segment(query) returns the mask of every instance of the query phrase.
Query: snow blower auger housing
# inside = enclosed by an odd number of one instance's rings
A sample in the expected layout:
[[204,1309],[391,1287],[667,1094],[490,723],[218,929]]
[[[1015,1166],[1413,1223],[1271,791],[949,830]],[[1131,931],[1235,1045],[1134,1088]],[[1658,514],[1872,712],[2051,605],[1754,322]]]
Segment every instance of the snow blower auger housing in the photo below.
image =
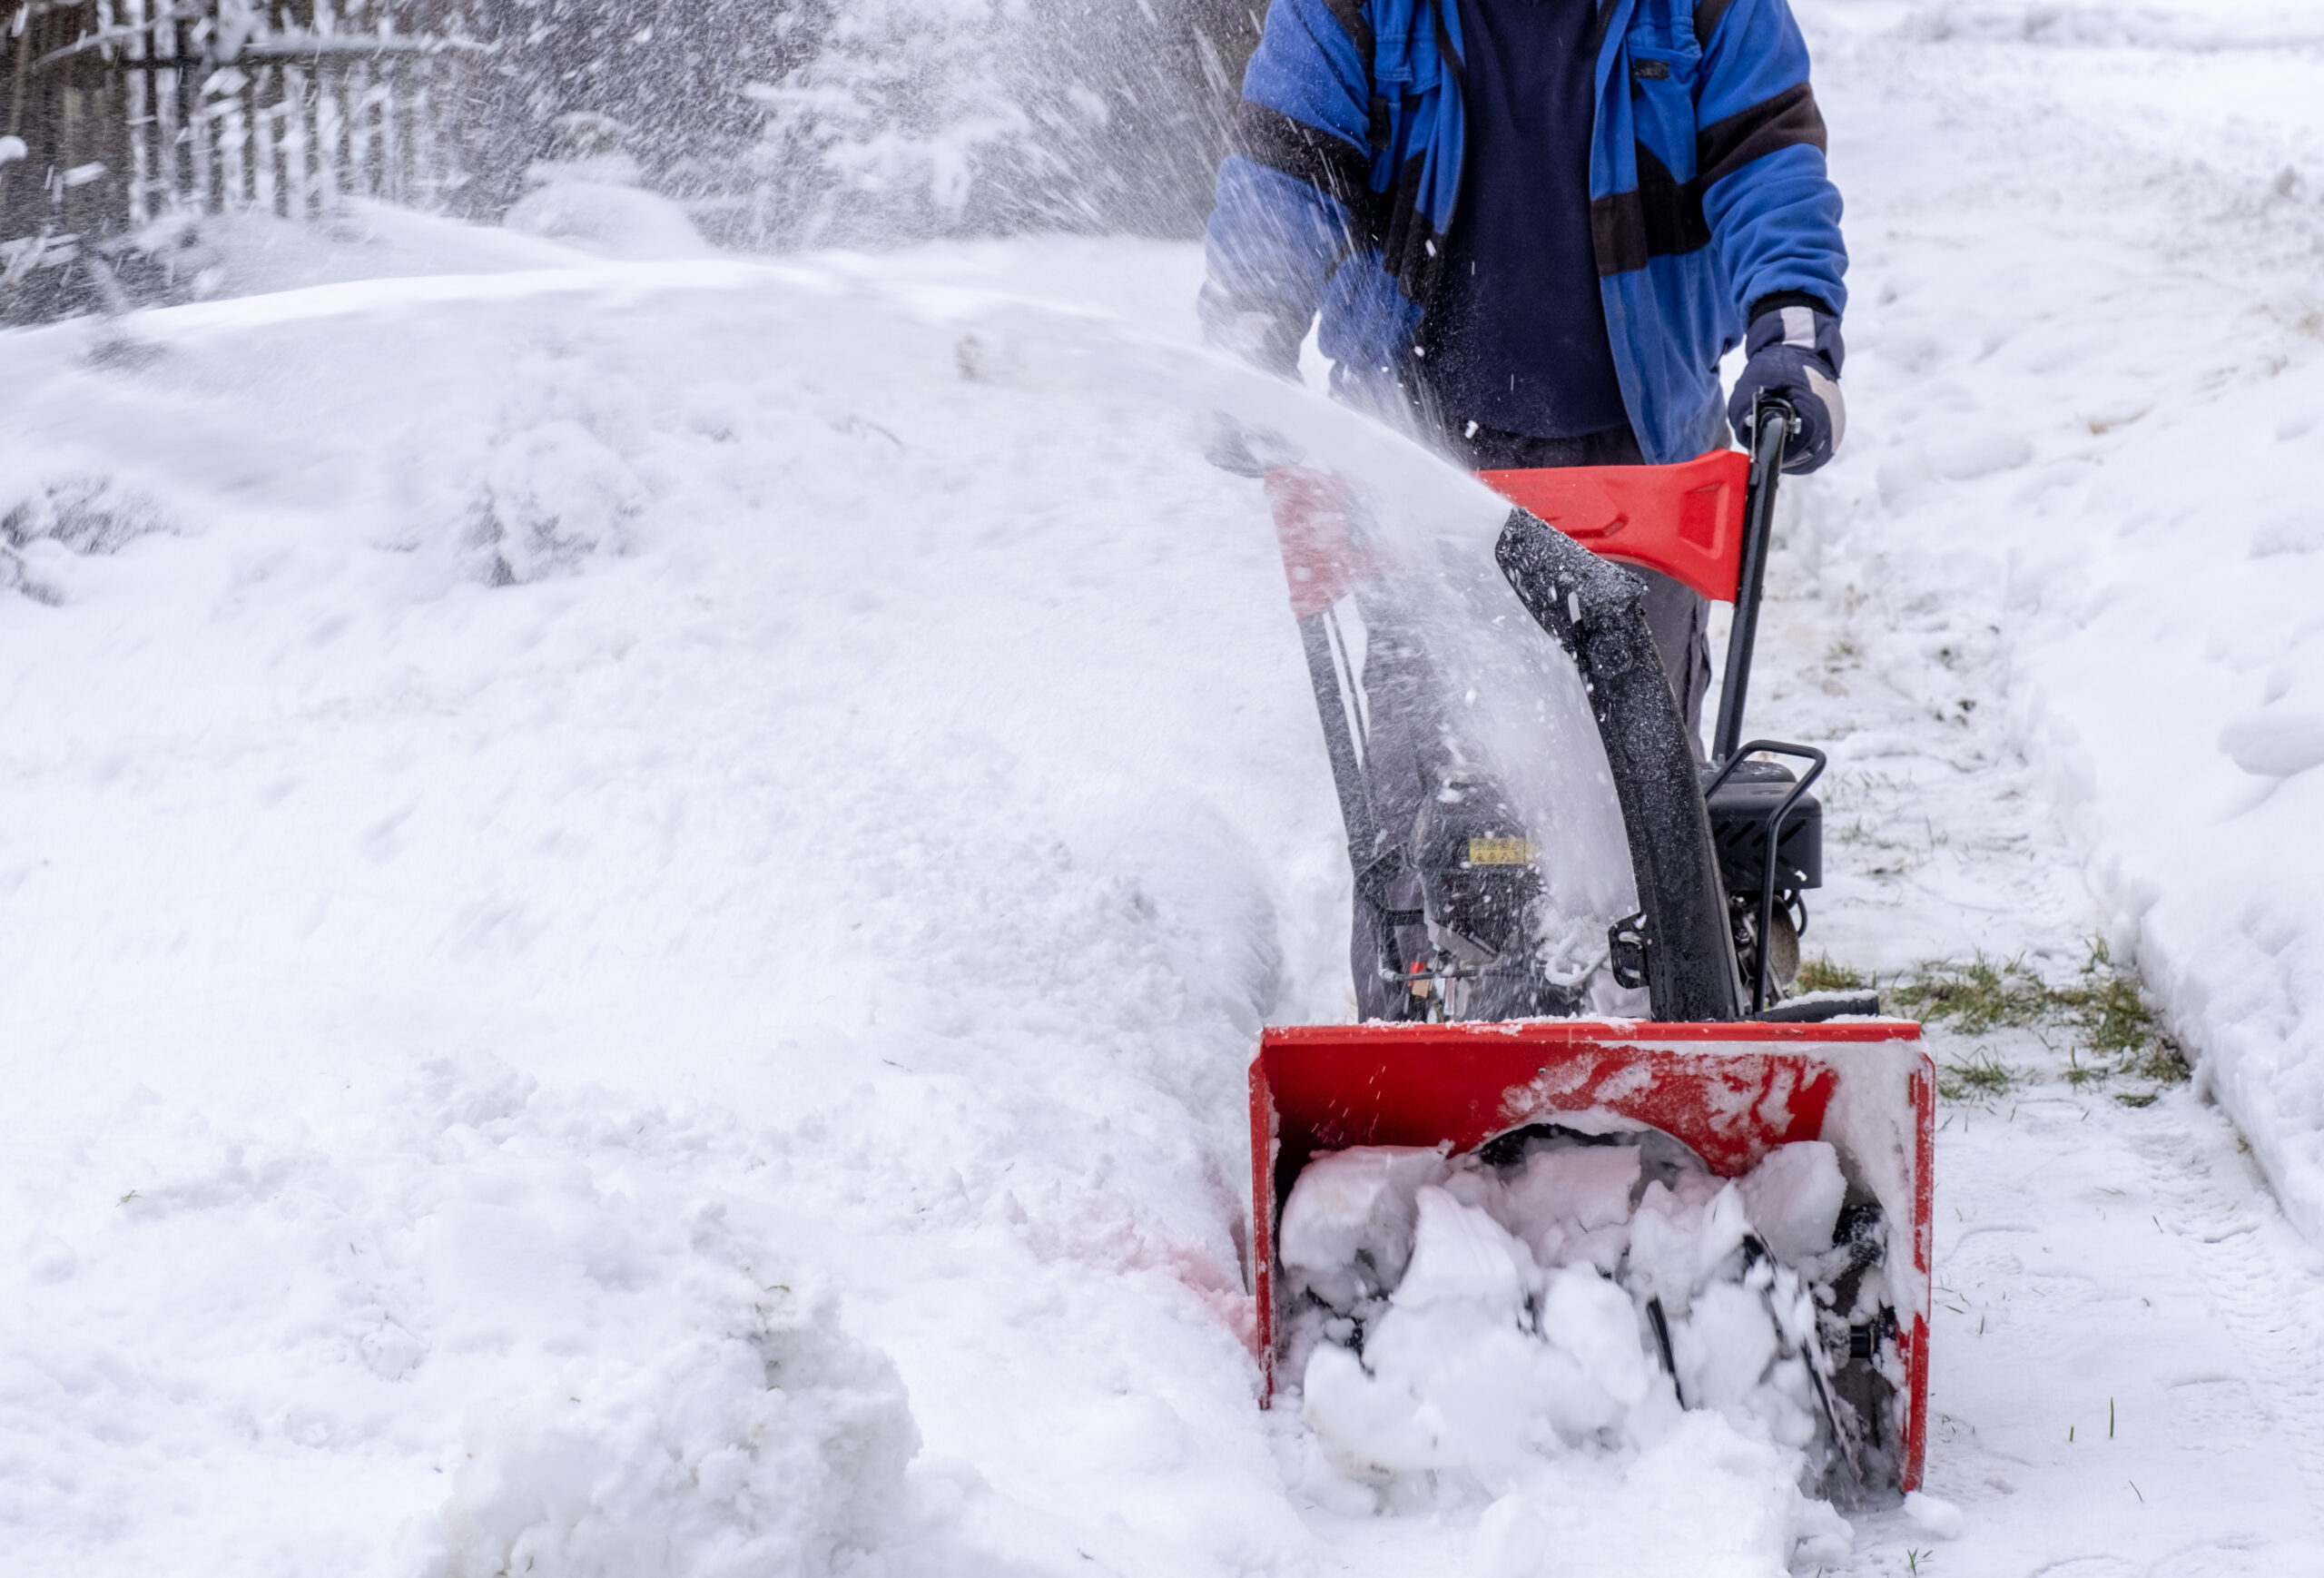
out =
[[[1679,465],[1492,472],[1482,478],[1514,504],[1495,555],[1519,600],[1580,668],[1620,804],[1640,908],[1609,930],[1608,970],[1617,982],[1648,993],[1649,1021],[1574,1020],[1581,994],[1536,982],[1509,962],[1399,963],[1451,928],[1389,907],[1391,895],[1433,900],[1437,887],[1407,876],[1417,843],[1385,825],[1367,778],[1366,709],[1333,608],[1364,593],[1374,568],[1358,543],[1347,494],[1315,472],[1275,472],[1267,483],[1347,830],[1359,896],[1382,912],[1386,1006],[1360,1024],[1268,1030],[1250,1070],[1255,1265],[1264,1400],[1273,1395],[1288,1328],[1319,1285],[1285,1275],[1282,1213],[1310,1161],[1354,1148],[1419,1148],[1378,1154],[1383,1167],[1458,1165],[1507,1179],[1528,1172],[1533,1152],[1624,1144],[1686,1157],[1703,1191],[1734,1179],[1746,1195],[1777,1150],[1827,1158],[1827,1211],[1794,1270],[1775,1267],[1763,1233],[1739,1239],[1744,1275],[1798,1291],[1787,1317],[1768,1297],[1782,1351],[1809,1370],[1837,1484],[1892,1494],[1918,1487],[1925,1444],[1935,1075],[1912,1021],[1883,1020],[1872,993],[1782,996],[1796,974],[1806,890],[1821,884],[1820,809],[1808,792],[1826,763],[1815,748],[1741,735],[1780,456],[1793,414],[1771,401],[1754,411],[1752,454],[1718,451]],[[1699,763],[1644,619],[1642,582],[1609,560],[1649,567],[1735,608],[1710,763]],[[1661,1300],[1640,1305],[1681,1404],[1687,1400]],[[1362,1261],[1374,1310],[1386,1307],[1393,1278]],[[1628,1211],[1652,1194],[1634,1160]],[[1402,1231],[1411,1254],[1413,1185],[1406,1181]],[[1365,1328],[1332,1307],[1358,1353]],[[1530,903],[1534,889],[1509,882],[1506,906]],[[1495,850],[1489,828],[1466,848]]]
[[1822,1139],[1842,1158],[1847,1187],[1827,1264],[1841,1296],[1818,1312],[1817,1374],[1835,1431],[1849,1448],[1851,1488],[1913,1490],[1921,1483],[1926,1434],[1935,1077],[1911,1021],[1655,1023],[1540,1020],[1511,1022],[1289,1027],[1266,1031],[1250,1072],[1256,1284],[1263,1403],[1273,1396],[1290,1304],[1276,1227],[1299,1175],[1318,1154],[1364,1147],[1434,1147],[1463,1153],[1567,1120],[1600,1134],[1613,1122],[1649,1126],[1689,1146],[1718,1179],[1742,1177],[1779,1147]]

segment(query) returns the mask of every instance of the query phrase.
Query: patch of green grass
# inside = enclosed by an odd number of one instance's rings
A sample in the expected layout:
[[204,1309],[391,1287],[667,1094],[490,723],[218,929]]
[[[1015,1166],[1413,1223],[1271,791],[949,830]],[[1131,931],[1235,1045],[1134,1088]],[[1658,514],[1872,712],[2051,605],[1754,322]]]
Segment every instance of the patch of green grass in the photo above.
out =
[[1799,971],[1797,987],[1803,992],[1869,989],[1875,983],[1869,977],[1835,963],[1827,958],[1819,957],[1803,962]]
[[1981,955],[1966,962],[1932,962],[1891,988],[1886,995],[1904,1011],[1925,1021],[1950,1021],[1965,1034],[1982,1034],[1997,1028],[2030,1027],[2043,1022],[2056,1009],[2053,992],[2021,960],[1996,963]]
[[1938,1095],[1948,1100],[1993,1100],[2023,1081],[2024,1072],[1998,1060],[1989,1049],[1980,1048],[1967,1060],[1943,1064],[1938,1072]]
[[[2135,976],[2113,965],[2102,942],[2094,942],[2077,984],[2059,990],[2057,995],[2101,1070],[2099,1077],[2125,1077],[2142,1081],[2155,1089],[2189,1080],[2192,1073],[2181,1047],[2158,1026]],[[2152,1094],[2145,1102],[2118,1096],[2129,1105],[2151,1104]]]
[[[2093,943],[2089,960],[2076,977],[2061,984],[2046,981],[2021,959],[1998,961],[1980,955],[1965,962],[1931,962],[1881,987],[1891,1008],[1927,1022],[1943,1022],[1971,1037],[2009,1028],[2063,1033],[2067,1054],[2066,1080],[2074,1086],[2124,1078],[2151,1087],[2117,1097],[2127,1106],[2148,1106],[2162,1088],[2186,1081],[2191,1074],[2181,1050],[2157,1024],[2134,975],[2112,964],[2103,943]],[[1955,1100],[1991,1099],[2023,1080],[2023,1075],[1981,1048],[1968,1061],[1950,1064],[1940,1071],[1939,1094]],[[1803,990],[1874,985],[1858,973],[1819,959],[1802,968]]]
[[2175,1084],[2191,1080],[2192,1070],[2179,1045],[2169,1037],[2159,1035],[2146,1049],[2129,1054],[2118,1069],[2119,1072],[2159,1084]]
[[2156,1041],[2157,1033],[2151,1012],[2141,998],[2135,979],[2107,967],[2102,957],[2095,957],[2084,971],[2085,985],[2064,992],[2088,1038],[2088,1044],[2093,1052],[2118,1057],[2143,1052]]
[[2077,1018],[2093,1054],[2111,1059],[2112,1071],[2162,1085],[2187,1081],[2192,1075],[2181,1047],[2157,1026],[2134,977],[2113,967],[2102,942],[2095,944],[2082,974],[2085,984],[2071,992]]

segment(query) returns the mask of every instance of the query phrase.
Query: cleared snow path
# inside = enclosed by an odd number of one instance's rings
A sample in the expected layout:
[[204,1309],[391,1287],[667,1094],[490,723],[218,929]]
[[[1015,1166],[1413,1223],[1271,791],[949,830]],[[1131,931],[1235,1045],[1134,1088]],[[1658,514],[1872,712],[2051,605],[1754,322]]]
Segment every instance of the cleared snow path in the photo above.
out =
[[[2308,16],[2190,8],[2123,19],[2112,9],[1832,5],[1806,6],[1850,217],[1852,451],[1792,498],[1771,587],[1756,727],[1828,744],[1836,764],[1827,799],[1827,888],[1807,952],[1885,972],[1932,959],[2021,959],[2053,980],[2072,980],[2098,940],[2162,977],[2172,1029],[2200,1053],[2233,1031],[2168,973],[2188,961],[2123,901],[2116,870],[2171,871],[2164,908],[2231,902],[2229,881],[2189,865],[2185,850],[2252,842],[2250,828],[2214,833],[2205,760],[2227,702],[2200,670],[2240,620],[2278,617],[2205,567],[2242,565],[2250,530],[2303,498],[2309,451],[2278,439],[2311,399],[2319,345],[2300,324],[2324,215],[2278,191],[2287,158],[2314,158],[2324,44]],[[1952,1541],[1901,1514],[1858,1518],[1856,1558],[1831,1573],[2105,1577],[2314,1573],[2324,1555],[2324,1257],[2289,1221],[2230,1115],[2183,1086],[2138,1108],[2139,1081],[2072,1083],[2066,1037],[2003,1030],[1973,1038],[1937,1029],[1930,1048],[1941,1062],[1998,1061],[2018,1082],[1943,1106],[1929,1488],[1965,1514]],[[2313,835],[2280,839],[2232,876],[2291,889],[2318,848]],[[2214,497],[2163,531],[2131,532],[2148,499]],[[2117,613],[2100,638],[2057,618],[2060,599]],[[2253,570],[2312,587],[2309,561],[2275,559]],[[2280,1110],[2259,1100],[2236,1114],[2271,1126]],[[2094,782],[2084,749],[2114,764],[2114,781]],[[2053,682],[2066,660],[2088,669],[2081,684]]]
[[[2314,897],[2324,886],[2324,657],[2315,612],[2324,594],[2314,479],[2324,461],[2318,162],[2324,142],[2324,37],[2311,9],[2228,0],[2125,13],[2112,6],[1817,6],[1856,257],[1851,367],[1865,439],[1813,501],[1819,519],[1860,518],[1887,552],[1915,548],[1922,568],[1867,591],[1932,627],[1965,589],[1986,615],[1952,618],[1937,657],[1978,657],[1987,625],[2001,629],[2011,724],[2089,873],[2115,957],[2138,963],[2207,1083],[2243,1129],[2294,1221],[2324,1238],[2324,938]],[[1931,674],[1906,682],[1935,710],[1948,705]]]

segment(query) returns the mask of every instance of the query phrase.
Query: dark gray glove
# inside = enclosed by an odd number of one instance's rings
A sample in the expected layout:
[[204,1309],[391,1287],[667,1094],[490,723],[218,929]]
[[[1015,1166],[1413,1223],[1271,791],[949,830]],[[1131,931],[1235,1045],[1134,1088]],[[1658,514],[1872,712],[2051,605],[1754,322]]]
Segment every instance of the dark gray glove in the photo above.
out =
[[1838,318],[1807,298],[1774,297],[1759,302],[1746,340],[1747,361],[1728,402],[1728,418],[1737,433],[1747,436],[1755,397],[1763,393],[1787,401],[1799,419],[1798,429],[1786,445],[1783,471],[1795,474],[1812,472],[1828,461],[1845,435],[1846,411],[1838,380],[1845,351]]

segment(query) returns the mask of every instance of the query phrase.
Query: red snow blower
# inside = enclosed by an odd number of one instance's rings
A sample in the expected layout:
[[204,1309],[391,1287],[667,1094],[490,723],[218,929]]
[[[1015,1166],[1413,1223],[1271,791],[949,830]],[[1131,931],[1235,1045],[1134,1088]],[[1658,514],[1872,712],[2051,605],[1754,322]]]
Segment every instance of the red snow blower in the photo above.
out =
[[[1925,1445],[1935,1077],[1913,1022],[1882,1018],[1872,993],[1787,993],[1796,980],[1806,890],[1821,884],[1821,809],[1808,792],[1826,763],[1813,747],[1740,736],[1777,478],[1792,412],[1770,400],[1755,412],[1753,453],[1718,451],[1679,465],[1484,472],[1482,479],[1513,504],[1495,556],[1517,597],[1581,670],[1622,814],[1640,908],[1608,929],[1605,975],[1649,999],[1648,1021],[1579,1018],[1583,992],[1526,957],[1541,887],[1529,840],[1493,796],[1456,789],[1425,798],[1480,805],[1447,836],[1433,804],[1409,831],[1369,774],[1379,725],[1342,618],[1378,634],[1394,598],[1363,545],[1360,508],[1341,483],[1315,472],[1277,470],[1266,481],[1349,838],[1360,912],[1378,914],[1381,996],[1365,1003],[1366,1023],[1267,1030],[1250,1071],[1255,1260],[1264,1401],[1273,1394],[1288,1308],[1278,1229],[1283,1204],[1312,1157],[1356,1146],[1434,1146],[1463,1152],[1566,1119],[1649,1126],[1685,1144],[1717,1178],[1740,1178],[1777,1146],[1820,1139],[1835,1148],[1847,1191],[1825,1264],[1856,1295],[1820,1291],[1814,1360],[1823,1407],[1865,1487],[1916,1488]],[[1643,584],[1615,563],[1649,567],[1734,609],[1710,760],[1700,763],[1642,614]]]

